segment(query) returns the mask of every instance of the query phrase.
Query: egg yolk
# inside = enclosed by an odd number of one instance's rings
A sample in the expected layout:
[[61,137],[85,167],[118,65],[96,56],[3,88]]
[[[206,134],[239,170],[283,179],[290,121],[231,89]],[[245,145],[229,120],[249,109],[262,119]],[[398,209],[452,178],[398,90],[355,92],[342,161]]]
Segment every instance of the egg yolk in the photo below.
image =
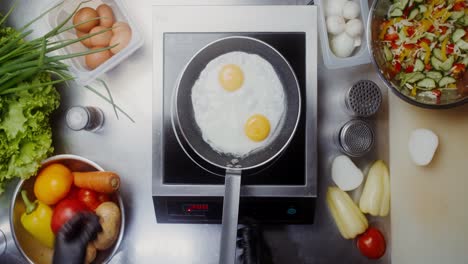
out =
[[224,65],[219,73],[219,81],[222,87],[226,90],[231,92],[235,91],[241,87],[243,83],[244,79],[244,75],[241,69],[238,65],[232,64],[226,64],[228,65]]
[[270,132],[270,123],[268,119],[264,116],[259,114],[255,114],[248,119],[244,128],[246,136],[253,141],[259,142],[265,140],[268,136]]

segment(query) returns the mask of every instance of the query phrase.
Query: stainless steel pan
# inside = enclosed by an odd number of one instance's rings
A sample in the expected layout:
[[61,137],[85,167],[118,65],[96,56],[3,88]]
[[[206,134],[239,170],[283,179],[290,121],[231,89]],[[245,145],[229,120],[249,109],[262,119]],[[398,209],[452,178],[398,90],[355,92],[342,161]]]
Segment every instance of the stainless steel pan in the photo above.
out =
[[[175,109],[174,115],[184,139],[197,155],[212,165],[225,169],[225,191],[223,208],[220,263],[225,264],[234,263],[235,259],[236,238],[240,192],[242,170],[251,169],[266,164],[282,152],[287,146],[294,134],[299,120],[301,103],[299,87],[295,74],[290,65],[280,53],[268,44],[257,39],[246,37],[228,37],[212,42],[203,48],[189,61],[180,77],[174,97]],[[191,90],[201,72],[210,61],[221,55],[233,51],[240,51],[261,56],[272,64],[283,85],[285,93],[285,112],[276,130],[271,132],[273,137],[269,145],[242,158],[216,152],[203,140],[201,132],[195,120],[191,97]]]

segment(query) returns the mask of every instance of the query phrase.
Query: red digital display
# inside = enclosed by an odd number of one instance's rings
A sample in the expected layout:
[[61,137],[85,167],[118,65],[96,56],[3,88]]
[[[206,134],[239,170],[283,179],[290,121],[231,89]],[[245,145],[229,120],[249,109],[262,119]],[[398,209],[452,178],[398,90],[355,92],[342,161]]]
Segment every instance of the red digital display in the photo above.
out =
[[203,211],[208,211],[209,207],[209,205],[207,204],[186,204],[184,205],[184,209],[186,212]]

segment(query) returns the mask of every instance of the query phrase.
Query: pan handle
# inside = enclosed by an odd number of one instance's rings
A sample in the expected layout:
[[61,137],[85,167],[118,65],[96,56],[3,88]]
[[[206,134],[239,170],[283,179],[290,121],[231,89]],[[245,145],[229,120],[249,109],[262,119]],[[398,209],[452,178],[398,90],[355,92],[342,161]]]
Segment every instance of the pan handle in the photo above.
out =
[[223,206],[221,242],[219,264],[235,264],[235,258],[237,234],[237,230],[239,207],[241,180],[241,170],[231,170],[227,169],[225,177],[225,190]]

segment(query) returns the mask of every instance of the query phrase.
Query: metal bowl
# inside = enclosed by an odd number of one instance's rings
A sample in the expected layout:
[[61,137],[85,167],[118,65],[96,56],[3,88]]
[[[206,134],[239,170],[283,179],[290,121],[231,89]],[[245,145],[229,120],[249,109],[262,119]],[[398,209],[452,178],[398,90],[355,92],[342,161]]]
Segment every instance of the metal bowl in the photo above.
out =
[[[21,214],[25,211],[25,207],[21,197],[21,190],[27,190],[30,198],[32,198],[35,176],[29,179],[20,181],[17,186],[13,194],[10,207],[10,226],[13,238],[18,249],[26,260],[31,263],[42,264],[48,264],[52,263],[53,250],[46,247],[41,244],[28,233],[23,227],[20,222]],[[85,158],[75,155],[65,154],[51,157],[42,163],[43,167],[53,163],[60,163],[66,166],[73,171],[85,172],[88,171],[105,171],[99,165]],[[119,192],[113,195],[112,200],[117,203],[121,211],[121,224],[118,239],[112,247],[104,251],[98,251],[94,263],[105,263],[109,262],[118,249],[123,237],[125,224],[125,214],[123,202]]]
[[443,95],[439,103],[432,101],[426,101],[420,98],[415,98],[408,95],[398,89],[399,85],[398,81],[391,77],[389,64],[385,59],[383,51],[383,43],[379,40],[378,36],[380,32],[380,26],[385,19],[388,11],[392,2],[391,0],[375,0],[371,7],[368,19],[367,34],[367,40],[371,59],[377,70],[379,76],[384,82],[398,97],[411,104],[420,107],[432,109],[441,109],[450,108],[461,105],[468,102],[468,96],[463,97],[459,96],[457,92],[450,94]]

